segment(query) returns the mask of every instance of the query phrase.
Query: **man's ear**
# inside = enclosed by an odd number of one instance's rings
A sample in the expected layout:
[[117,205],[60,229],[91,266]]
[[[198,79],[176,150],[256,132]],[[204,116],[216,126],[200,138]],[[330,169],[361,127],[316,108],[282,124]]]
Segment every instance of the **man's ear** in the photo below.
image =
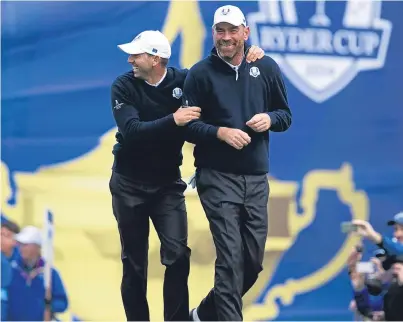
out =
[[249,37],[250,33],[250,29],[249,26],[248,26],[244,28],[244,40],[247,41]]
[[159,64],[161,60],[161,58],[157,56],[153,56],[153,61],[152,65],[155,66]]

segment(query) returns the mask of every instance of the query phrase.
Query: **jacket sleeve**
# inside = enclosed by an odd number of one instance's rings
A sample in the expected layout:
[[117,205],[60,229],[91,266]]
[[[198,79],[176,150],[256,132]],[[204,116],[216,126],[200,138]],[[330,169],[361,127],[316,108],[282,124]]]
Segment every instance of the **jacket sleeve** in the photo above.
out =
[[268,114],[271,120],[271,124],[270,131],[277,132],[282,132],[287,130],[291,126],[292,120],[292,114],[288,104],[287,92],[285,86],[280,68],[274,60],[271,61],[270,93],[270,101],[271,103],[269,109]]
[[[218,140],[217,135],[218,127],[216,126],[210,125],[203,122],[203,108],[201,114],[201,119],[189,122],[185,127],[185,137],[186,141],[194,144],[213,141]],[[194,106],[202,108],[203,95],[208,95],[201,90],[200,81],[194,76],[196,76],[192,68],[188,73],[184,83],[183,104],[184,107],[190,106]]]
[[7,321],[8,319],[8,304],[9,298],[8,300],[9,287],[11,282],[12,276],[12,269],[7,259],[3,258],[4,255],[2,253],[1,274],[1,321]]
[[388,255],[396,255],[394,256],[402,255],[403,253],[403,244],[393,241],[392,239],[386,236],[382,236],[382,241],[378,246],[382,248],[386,251]]
[[111,92],[111,102],[113,114],[115,120],[120,133],[122,134],[124,139],[129,141],[140,140],[146,138],[155,137],[157,138],[171,129],[176,127],[176,124],[174,120],[173,114],[164,117],[153,121],[140,121],[138,110],[129,99],[129,91],[122,82],[117,81],[112,85]]
[[61,278],[57,270],[53,269],[52,272],[52,298],[51,302],[52,312],[57,313],[62,313],[67,310],[68,306],[68,298]]
[[354,291],[354,299],[356,303],[357,311],[362,315],[366,317],[370,317],[372,313],[370,302],[369,294],[367,288],[365,288],[361,291]]

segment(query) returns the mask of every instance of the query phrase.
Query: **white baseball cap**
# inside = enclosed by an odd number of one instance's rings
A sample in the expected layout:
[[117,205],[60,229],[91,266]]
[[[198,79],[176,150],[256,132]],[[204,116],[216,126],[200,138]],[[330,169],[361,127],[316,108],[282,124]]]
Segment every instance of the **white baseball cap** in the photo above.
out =
[[40,229],[36,227],[32,226],[26,226],[16,235],[15,236],[15,240],[20,243],[23,244],[35,244],[39,246],[41,246],[42,242],[42,233]]
[[164,58],[170,58],[171,54],[171,48],[170,44],[168,40],[160,31],[152,30],[147,30],[149,31],[144,31],[135,37],[132,42],[119,45],[118,46],[121,50],[128,54],[139,54],[146,53]]
[[214,18],[213,27],[217,24],[222,22],[226,22],[232,25],[237,26],[243,25],[246,26],[246,21],[245,17],[243,13],[238,7],[230,5],[226,5],[219,8],[215,11]]

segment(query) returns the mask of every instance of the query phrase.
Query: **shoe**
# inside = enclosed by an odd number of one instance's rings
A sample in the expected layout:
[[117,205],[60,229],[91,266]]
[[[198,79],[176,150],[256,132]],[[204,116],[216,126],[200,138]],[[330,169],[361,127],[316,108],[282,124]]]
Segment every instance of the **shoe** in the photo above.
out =
[[189,316],[189,321],[200,321],[200,319],[198,317],[197,312],[197,308],[194,308],[190,311]]
[[193,321],[193,311],[196,309],[194,308],[190,311],[189,316],[189,321]]

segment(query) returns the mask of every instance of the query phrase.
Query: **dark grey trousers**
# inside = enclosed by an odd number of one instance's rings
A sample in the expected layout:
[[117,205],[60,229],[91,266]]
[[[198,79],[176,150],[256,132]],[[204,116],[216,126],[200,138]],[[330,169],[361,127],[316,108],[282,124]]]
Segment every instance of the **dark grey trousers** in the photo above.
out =
[[253,286],[262,270],[263,259],[268,230],[268,220],[267,207],[269,191],[267,175],[236,175],[203,168],[197,170],[196,177],[197,188],[200,199],[208,220],[216,249],[217,259],[215,265],[215,278],[214,287],[198,306],[198,317],[203,321],[242,321],[242,296]]
[[188,321],[189,311],[188,279],[190,262],[190,250],[187,245],[188,231],[184,192],[187,186],[185,182],[179,180],[163,185],[156,185],[134,182],[126,177],[114,172],[110,181],[110,189],[112,196],[113,211],[117,221],[119,230],[122,247],[123,276],[121,286],[121,293],[126,316],[128,321],[150,321],[148,302],[146,297],[147,289],[148,247],[149,229],[149,219],[151,219],[161,242],[161,263],[166,266],[163,289],[164,305],[164,321]]

